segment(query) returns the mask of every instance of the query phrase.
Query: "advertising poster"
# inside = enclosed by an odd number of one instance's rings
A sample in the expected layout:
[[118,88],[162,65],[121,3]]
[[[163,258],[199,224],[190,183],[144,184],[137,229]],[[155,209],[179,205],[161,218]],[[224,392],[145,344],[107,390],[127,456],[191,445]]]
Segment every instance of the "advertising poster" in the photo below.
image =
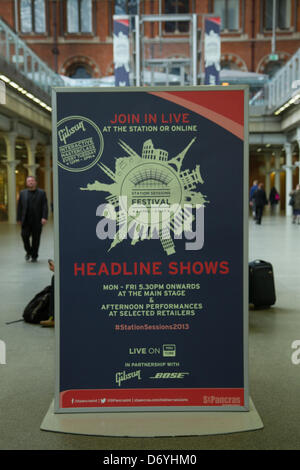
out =
[[206,17],[204,21],[204,29],[205,33],[204,50],[205,76],[204,85],[220,85],[220,74],[221,66],[220,68],[221,50],[221,40],[220,36],[221,18],[219,17]]
[[53,89],[54,180],[55,186],[55,309],[57,360],[55,412],[75,412],[195,410],[248,410],[248,255],[247,248],[248,226],[247,87],[225,87],[147,88],[90,89]]
[[129,20],[127,16],[114,15],[114,29],[113,40],[114,62],[115,86],[129,86],[129,77],[130,57],[129,34]]

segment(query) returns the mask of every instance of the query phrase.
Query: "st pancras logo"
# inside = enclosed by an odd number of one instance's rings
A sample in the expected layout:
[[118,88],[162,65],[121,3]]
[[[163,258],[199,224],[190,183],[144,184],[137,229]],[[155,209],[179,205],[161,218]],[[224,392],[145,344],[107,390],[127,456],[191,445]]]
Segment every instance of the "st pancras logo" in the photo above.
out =
[[81,187],[81,191],[101,191],[109,193],[104,204],[97,206],[96,215],[102,218],[96,226],[96,234],[99,239],[103,240],[108,238],[112,240],[109,251],[130,236],[132,245],[147,240],[159,239],[162,247],[166,254],[170,255],[176,253],[174,239],[182,239],[191,240],[186,245],[187,250],[201,249],[203,245],[204,229],[204,206],[208,202],[203,194],[197,190],[198,184],[203,184],[199,164],[192,171],[188,169],[182,170],[183,160],[194,142],[194,137],[185,148],[176,156],[169,158],[168,151],[156,148],[150,139],[144,142],[141,156],[124,141],[119,140],[119,146],[129,155],[115,159],[115,172],[100,162],[96,165],[112,180],[112,184],[106,184],[96,180],[85,187]]

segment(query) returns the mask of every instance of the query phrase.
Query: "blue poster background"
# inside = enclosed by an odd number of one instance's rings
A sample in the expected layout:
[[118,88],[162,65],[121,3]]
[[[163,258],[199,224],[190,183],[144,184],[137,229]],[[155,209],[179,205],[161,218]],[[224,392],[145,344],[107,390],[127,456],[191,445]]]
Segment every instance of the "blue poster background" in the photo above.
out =
[[[160,347],[165,344],[176,344],[176,360],[181,366],[163,368],[161,372],[188,372],[182,380],[150,379],[162,369],[149,367],[142,369],[142,380],[124,382],[122,388],[244,387],[243,297],[243,141],[210,120],[190,111],[190,123],[197,125],[197,132],[155,132],[125,133],[103,132],[104,146],[100,161],[114,171],[115,158],[127,156],[118,143],[121,138],[140,155],[144,141],[151,138],[155,148],[165,149],[174,157],[196,136],[195,141],[184,159],[182,170],[199,165],[204,184],[200,185],[209,202],[205,210],[205,223],[204,246],[200,251],[185,251],[185,240],[175,240],[176,254],[167,257],[158,240],[143,241],[131,247],[130,240],[124,241],[108,252],[111,240],[99,240],[96,236],[96,226],[99,220],[96,211],[99,204],[104,203],[107,193],[95,191],[79,191],[96,180],[111,185],[109,177],[96,165],[85,171],[73,172],[58,168],[59,242],[60,269],[59,273],[60,299],[60,375],[59,392],[74,389],[106,389],[119,388],[115,381],[115,373],[124,370],[125,361],[158,362],[163,358],[144,356],[128,356],[129,348]],[[182,107],[145,92],[57,93],[57,122],[69,116],[83,116],[96,124],[101,131],[117,113],[176,113],[187,111]],[[131,303],[148,303],[148,299],[141,297],[125,299],[101,288],[104,283],[124,285],[130,283],[200,283],[200,289],[186,291],[186,297],[175,297],[156,298],[156,303],[203,303],[203,310],[194,317],[162,317],[110,318],[100,308],[102,304]],[[74,276],[74,263],[103,262],[108,262],[162,261],[163,276]],[[229,274],[167,275],[167,264],[172,261],[224,261],[229,262]],[[190,323],[189,331],[115,331],[114,324],[121,323]]]

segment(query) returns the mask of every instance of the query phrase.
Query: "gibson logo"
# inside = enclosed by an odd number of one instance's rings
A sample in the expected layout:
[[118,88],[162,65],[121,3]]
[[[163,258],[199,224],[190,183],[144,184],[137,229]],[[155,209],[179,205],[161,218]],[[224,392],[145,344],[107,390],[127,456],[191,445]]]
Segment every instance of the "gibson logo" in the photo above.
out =
[[122,382],[126,381],[133,378],[138,378],[138,380],[141,380],[141,372],[139,369],[138,371],[127,373],[125,371],[116,373],[115,379],[116,377],[116,383],[119,385],[117,386],[121,386]]
[[86,131],[83,121],[80,121],[79,123],[69,128],[66,126],[62,129],[58,131],[58,133],[60,141],[63,141],[65,145],[67,142],[67,138],[81,129],[81,130],[85,132]]

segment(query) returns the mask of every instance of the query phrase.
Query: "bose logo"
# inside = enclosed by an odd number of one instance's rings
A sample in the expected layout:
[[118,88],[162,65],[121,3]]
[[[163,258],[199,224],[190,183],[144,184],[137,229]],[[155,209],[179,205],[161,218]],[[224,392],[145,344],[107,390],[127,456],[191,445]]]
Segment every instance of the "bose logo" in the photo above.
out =
[[183,379],[185,375],[189,375],[189,373],[187,372],[175,372],[171,373],[156,373],[154,377],[149,377],[152,379]]

